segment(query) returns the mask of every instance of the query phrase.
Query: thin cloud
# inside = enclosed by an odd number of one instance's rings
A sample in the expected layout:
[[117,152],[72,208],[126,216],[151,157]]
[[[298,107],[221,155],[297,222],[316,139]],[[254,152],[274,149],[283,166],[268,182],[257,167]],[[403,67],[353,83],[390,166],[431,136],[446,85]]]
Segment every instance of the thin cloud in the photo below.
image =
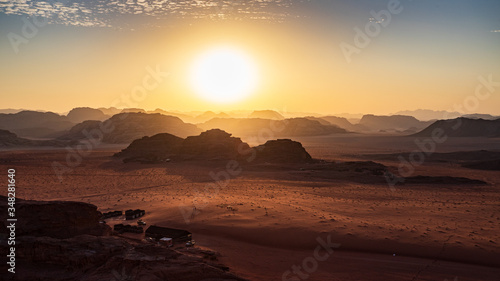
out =
[[116,0],[112,1],[98,0],[61,0],[57,1],[11,0],[0,0],[0,14],[19,15],[44,17],[51,23],[81,26],[114,26],[119,27],[121,18],[133,16],[139,16],[150,17],[154,20],[161,20],[170,18],[222,20],[227,19],[247,19],[271,21],[282,21],[289,17],[294,17],[292,6],[296,3],[307,0],[239,0],[234,1],[218,0],[188,0],[182,1],[160,0]]

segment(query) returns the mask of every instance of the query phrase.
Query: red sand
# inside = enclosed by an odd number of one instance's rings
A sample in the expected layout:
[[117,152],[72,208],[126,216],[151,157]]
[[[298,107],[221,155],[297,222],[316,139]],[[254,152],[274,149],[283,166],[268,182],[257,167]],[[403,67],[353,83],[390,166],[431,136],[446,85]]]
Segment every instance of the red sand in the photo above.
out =
[[[158,165],[124,164],[110,157],[116,150],[93,151],[81,164],[66,174],[60,183],[51,167],[53,161],[65,162],[67,151],[17,151],[1,152],[1,169],[16,168],[18,184],[17,196],[21,198],[43,200],[71,200],[89,202],[98,206],[102,212],[132,208],[143,208],[148,212],[143,219],[148,223],[187,229],[191,231],[198,246],[211,248],[221,253],[221,261],[230,267],[232,272],[253,280],[281,280],[283,273],[312,255],[318,244],[316,238],[331,235],[332,241],[341,245],[328,260],[318,263],[318,270],[309,275],[307,280],[446,280],[497,280],[500,275],[500,192],[500,176],[498,172],[476,171],[449,165],[425,164],[419,167],[416,174],[460,176],[484,180],[492,184],[484,187],[462,186],[402,186],[392,191],[385,185],[362,184],[341,180],[318,180],[309,174],[291,173],[286,171],[244,170],[240,176],[227,182],[217,194],[212,191],[204,194],[205,187],[212,181],[208,172],[223,170],[214,167],[213,163],[167,163]],[[314,157],[342,158],[341,154],[357,151],[359,143],[340,149],[334,144],[316,138],[302,143]],[[197,200],[197,214],[186,223],[179,206],[186,206],[183,210],[189,212],[193,210],[194,200]],[[371,152],[395,152],[389,143],[366,148]],[[462,149],[450,141],[452,149]],[[412,151],[411,142],[403,148]],[[227,210],[230,205],[238,211]],[[383,164],[396,166],[397,162]],[[119,220],[109,220],[110,225]],[[479,147],[465,145],[470,149]]]

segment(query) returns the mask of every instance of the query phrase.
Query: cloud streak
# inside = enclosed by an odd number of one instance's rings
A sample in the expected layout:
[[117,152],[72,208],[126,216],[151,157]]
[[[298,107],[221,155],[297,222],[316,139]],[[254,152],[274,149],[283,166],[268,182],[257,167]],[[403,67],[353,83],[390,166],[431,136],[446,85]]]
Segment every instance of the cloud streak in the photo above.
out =
[[237,0],[233,1],[221,0],[186,0],[182,1],[160,0],[114,0],[110,1],[100,0],[61,0],[57,1],[9,0],[0,0],[0,14],[33,16],[48,18],[48,23],[81,26],[121,27],[130,17],[148,17],[151,22],[163,23],[167,19],[202,19],[219,20],[232,19],[239,20],[246,19],[279,22],[291,17],[295,17],[292,7],[296,3],[308,0]]

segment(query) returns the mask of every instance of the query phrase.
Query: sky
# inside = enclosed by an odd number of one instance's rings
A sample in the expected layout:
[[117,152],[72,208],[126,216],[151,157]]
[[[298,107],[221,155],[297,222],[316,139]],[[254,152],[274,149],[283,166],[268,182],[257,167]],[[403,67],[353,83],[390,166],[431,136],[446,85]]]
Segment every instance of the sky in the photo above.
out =
[[[349,113],[387,114],[403,110],[428,109],[500,115],[500,1],[496,0],[323,0],[178,1],[126,0],[54,1],[0,0],[0,108],[20,108],[65,112],[74,107],[134,107],[186,111],[218,111],[268,109],[283,111],[315,112],[320,114]],[[193,86],[192,69],[200,55],[216,48],[229,48],[245,54],[256,68],[258,79],[247,97],[229,103],[222,103],[202,98]]]

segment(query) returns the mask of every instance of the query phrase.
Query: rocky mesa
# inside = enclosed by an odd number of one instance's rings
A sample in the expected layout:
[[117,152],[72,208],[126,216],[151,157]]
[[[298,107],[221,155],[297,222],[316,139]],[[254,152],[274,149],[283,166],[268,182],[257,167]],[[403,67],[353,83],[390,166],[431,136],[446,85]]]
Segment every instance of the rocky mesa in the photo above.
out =
[[303,147],[301,143],[287,139],[271,140],[262,145],[253,148],[239,138],[235,137],[225,131],[218,129],[213,129],[202,133],[198,136],[191,136],[184,139],[168,134],[160,134],[150,137],[145,137],[134,141],[125,149],[115,155],[115,156],[124,158],[124,162],[134,161],[145,162],[159,162],[167,160],[236,160],[245,159],[249,162],[290,163],[309,162],[313,159]]

